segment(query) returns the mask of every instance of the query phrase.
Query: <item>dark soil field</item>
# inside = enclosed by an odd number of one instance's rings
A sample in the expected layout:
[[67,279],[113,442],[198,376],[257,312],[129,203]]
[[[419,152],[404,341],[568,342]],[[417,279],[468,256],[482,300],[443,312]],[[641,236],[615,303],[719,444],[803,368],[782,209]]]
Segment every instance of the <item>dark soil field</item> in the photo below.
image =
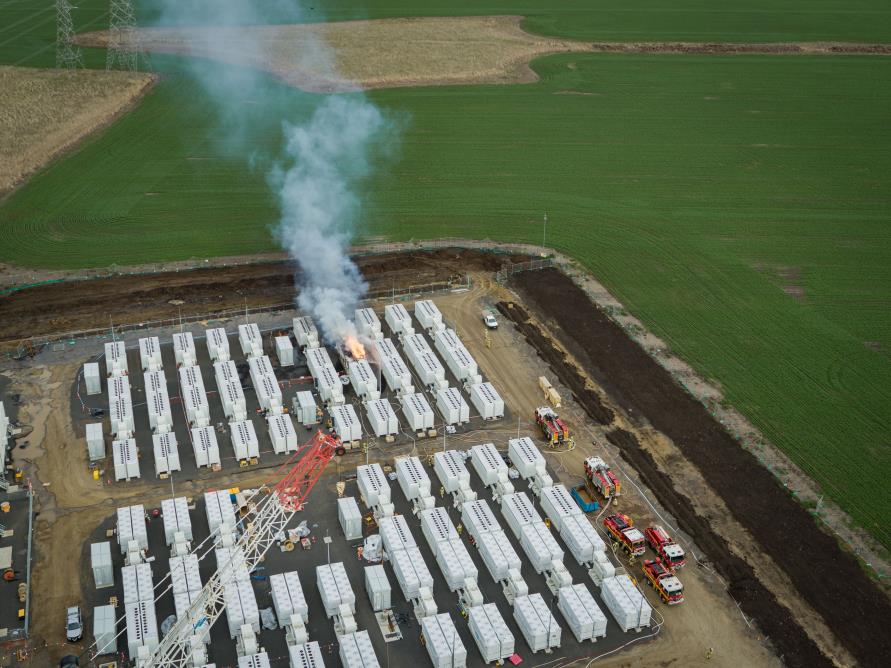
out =
[[[891,617],[891,605],[883,592],[871,581],[854,558],[817,525],[809,513],[781,488],[777,481],[710,416],[703,406],[674,382],[671,376],[583,293],[568,277],[554,269],[517,274],[515,284],[544,322],[557,324],[564,334],[569,350],[625,411],[648,421],[653,427],[668,436],[722,498],[740,524],[750,533],[787,575],[804,600],[824,618],[839,640],[865,667],[883,665],[891,652],[891,639],[886,626]],[[750,566],[731,553],[729,547],[709,526],[630,434],[616,429],[609,436],[663,504],[704,549],[728,582],[733,596],[769,637],[788,665],[811,666],[828,664],[811,640],[754,575]],[[554,351],[543,346],[544,338],[535,335],[522,308],[500,309],[514,320],[547,361],[555,357]],[[603,415],[596,412],[590,417],[602,423]],[[583,406],[591,404],[580,397]]]

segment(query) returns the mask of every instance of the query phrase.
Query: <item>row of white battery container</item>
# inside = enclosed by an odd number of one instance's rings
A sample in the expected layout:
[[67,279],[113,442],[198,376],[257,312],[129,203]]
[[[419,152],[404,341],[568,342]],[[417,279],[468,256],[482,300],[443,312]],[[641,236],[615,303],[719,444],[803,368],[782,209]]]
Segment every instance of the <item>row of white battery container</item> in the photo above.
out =
[[421,521],[422,531],[434,555],[450,591],[454,592],[468,588],[476,590],[478,572],[455,527],[444,508],[436,507],[421,512]]
[[482,382],[477,363],[457,335],[452,329],[445,329],[434,334],[434,346],[452,373],[460,382],[470,385]]
[[442,315],[435,303],[431,300],[417,300],[414,305],[414,313],[415,317],[423,329],[432,334],[442,331],[445,327]]
[[362,500],[368,508],[375,509],[381,516],[390,516],[394,514],[394,508],[389,483],[379,462],[366,465],[357,466],[357,484]]
[[397,515],[392,517],[382,517],[379,521],[379,529],[383,545],[406,601],[424,600],[425,607],[432,603],[433,578],[403,515]]
[[542,573],[551,569],[554,561],[562,562],[564,553],[534,507],[525,492],[519,492],[502,497],[501,506],[502,514],[515,536],[520,542],[523,549],[536,572]]
[[214,362],[214,373],[218,392],[226,419],[230,421],[242,421],[247,419],[247,408],[245,396],[235,362],[231,360]]
[[454,450],[434,452],[434,470],[440,482],[442,488],[445,492],[454,496],[458,502],[472,501],[477,498],[470,485],[470,474],[465,464],[464,453]]
[[323,402],[330,407],[343,404],[344,400],[342,381],[337,373],[328,353],[324,347],[306,348],[305,353],[308,368]]
[[431,494],[431,481],[418,457],[404,457],[396,461],[395,466],[397,480],[406,498],[416,507],[423,509],[432,508],[434,504],[434,500]]
[[476,543],[484,562],[492,577],[497,583],[510,579],[511,570],[518,573],[521,569],[521,560],[514,549],[485,499],[464,502],[461,507],[461,518],[463,524]]
[[348,361],[347,370],[347,374],[354,392],[361,400],[366,401],[378,399],[380,396],[380,390],[378,386],[377,377],[368,361],[364,359]]
[[448,383],[445,379],[445,370],[422,334],[407,335],[403,340],[403,348],[405,354],[424,386],[430,389],[438,390],[448,388]]
[[248,360],[252,383],[261,409],[270,414],[279,414],[283,412],[281,388],[268,357],[263,354]]
[[161,352],[160,342],[158,337],[145,337],[139,339],[138,343],[139,349],[141,368],[143,372],[156,371],[163,369],[163,362]]
[[374,347],[383,378],[390,390],[400,396],[414,393],[413,381],[411,373],[391,339],[385,338],[374,342]]

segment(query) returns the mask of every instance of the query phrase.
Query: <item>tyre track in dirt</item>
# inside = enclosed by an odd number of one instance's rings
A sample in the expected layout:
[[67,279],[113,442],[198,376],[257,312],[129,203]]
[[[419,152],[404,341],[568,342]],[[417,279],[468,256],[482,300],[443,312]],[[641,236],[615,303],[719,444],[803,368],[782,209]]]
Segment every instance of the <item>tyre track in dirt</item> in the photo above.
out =
[[[571,352],[589,374],[601,384],[624,412],[642,417],[672,440],[725,502],[740,525],[746,529],[788,577],[805,602],[821,615],[844,647],[864,665],[882,665],[891,647],[884,625],[891,616],[888,600],[837,541],[818,527],[809,514],[780,487],[770,473],[736,443],[693,397],[676,385],[671,376],[587,298],[567,276],[553,269],[517,275],[515,285],[549,321],[554,321],[571,340]],[[632,434],[614,429],[609,437],[665,505],[712,558],[742,608],[769,635],[789,665],[829,665],[811,639],[755,575],[750,565],[730,551],[728,544],[712,530],[707,520],[698,514]],[[523,310],[501,310],[528,331],[530,324]],[[529,342],[540,349],[546,337],[532,337]],[[544,358],[555,357],[554,351],[545,351]]]

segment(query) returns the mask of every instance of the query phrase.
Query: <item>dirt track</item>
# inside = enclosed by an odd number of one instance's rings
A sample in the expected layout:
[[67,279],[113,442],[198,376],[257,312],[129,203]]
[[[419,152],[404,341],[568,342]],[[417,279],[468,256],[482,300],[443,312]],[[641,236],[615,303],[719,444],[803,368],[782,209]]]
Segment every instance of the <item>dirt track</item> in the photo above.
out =
[[[150,275],[128,275],[83,281],[60,283],[31,288],[0,297],[0,345],[30,337],[50,336],[54,334],[108,327],[110,319],[117,325],[200,315],[256,307],[293,303],[295,267],[286,261]],[[369,295],[382,295],[394,288],[404,288],[458,279],[471,270],[496,271],[507,256],[475,251],[446,249],[438,251],[373,255],[355,258],[369,285]],[[183,301],[180,306],[169,301]]]
[[[804,600],[823,617],[841,644],[863,665],[881,665],[891,650],[891,641],[884,626],[891,617],[891,606],[883,593],[869,580],[852,556],[817,526],[809,514],[778,485],[770,473],[742,448],[711,418],[702,405],[676,385],[670,375],[589,300],[573,282],[555,269],[517,275],[517,287],[543,315],[544,322],[558,326],[572,353],[629,415],[636,415],[670,438],[724,500],[736,520],[757,540],[768,555],[779,565]],[[633,435],[613,430],[608,437],[642,476],[665,506],[681,520],[682,528],[695,537],[730,582],[731,592],[774,642],[789,665],[825,665],[815,646],[756,578],[750,566],[736,556],[653,461]],[[525,316],[519,312],[514,319],[523,322]]]

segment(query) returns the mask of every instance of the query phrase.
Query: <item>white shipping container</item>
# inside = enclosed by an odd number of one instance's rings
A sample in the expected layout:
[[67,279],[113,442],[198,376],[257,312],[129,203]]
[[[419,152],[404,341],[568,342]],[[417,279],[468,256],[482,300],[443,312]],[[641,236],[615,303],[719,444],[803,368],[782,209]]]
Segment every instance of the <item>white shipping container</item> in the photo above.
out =
[[87,394],[92,396],[102,392],[99,364],[97,363],[86,363],[84,366],[84,376]]
[[620,627],[624,631],[649,626],[651,613],[651,608],[641,593],[636,589],[628,576],[624,574],[604,579],[601,584],[601,598]]
[[405,337],[404,342],[404,349],[406,356],[425,386],[430,387],[444,387],[445,369],[436,357],[423,335],[415,334]]
[[607,619],[596,603],[589,591],[582,583],[561,587],[558,592],[558,607],[573,634],[579,642],[606,636]]
[[471,461],[475,470],[481,479],[484,485],[489,486],[508,481],[508,468],[506,463],[501,455],[495,447],[493,442],[474,446],[470,449]]
[[182,470],[180,460],[176,436],[173,432],[165,432],[167,433],[154,434],[152,438],[156,475],[168,474],[172,472]]
[[153,602],[140,601],[125,606],[128,652],[130,657],[136,657],[139,647],[145,647],[151,652],[158,648],[159,641],[158,628],[154,604]]
[[334,368],[326,348],[320,347],[314,347],[312,348],[307,348],[304,352],[306,359],[308,368],[311,374],[315,377],[321,368]]
[[341,606],[347,606],[354,615],[356,608],[356,600],[344,567],[342,562],[316,566],[316,577],[317,587],[321,596],[326,614],[329,619],[339,614]]
[[288,647],[290,663],[290,668],[325,668],[325,664],[318,642],[314,641]]
[[295,338],[298,344],[302,349],[319,347],[319,339],[317,329],[310,316],[303,316],[292,319],[292,321]]
[[295,396],[292,403],[292,408],[295,419],[299,421],[303,426],[309,427],[319,422],[316,403],[311,392],[307,391],[298,391]]
[[561,629],[559,624],[550,612],[547,604],[539,593],[535,593],[515,599],[513,607],[515,619],[528,645],[533,653],[552,647],[560,647]]
[[501,508],[502,514],[516,537],[520,539],[520,535],[522,527],[533,522],[541,522],[541,517],[533,506],[529,498],[525,492],[520,492],[503,496],[501,500]]
[[197,364],[197,356],[193,336],[191,332],[173,333],[173,340],[175,359],[178,366],[193,366]]
[[117,535],[122,554],[126,554],[129,542],[136,541],[140,549],[148,549],[148,538],[144,506],[139,504],[127,507],[117,508]]
[[362,436],[362,426],[360,421],[352,404],[344,404],[330,407],[329,413],[332,419],[334,426],[334,430],[344,443],[348,443],[361,440]]
[[[100,422],[96,423],[88,423],[86,426],[86,438],[89,460],[92,462],[105,458],[105,444],[103,430],[103,424]],[[0,424],[3,428],[1,435],[5,434],[5,426]]]
[[381,517],[378,522],[379,531],[383,546],[385,551],[389,554],[415,547],[417,545],[406,520],[403,515],[396,515],[391,517]]
[[247,414],[246,399],[239,380],[229,380],[218,384],[219,394],[226,418],[230,421],[242,421],[247,419]]
[[320,368],[314,378],[320,397],[325,404],[329,406],[338,406],[344,403],[343,385],[339,376],[332,366]]
[[163,499],[161,503],[161,511],[163,520],[166,543],[168,547],[174,544],[175,533],[182,533],[187,541],[191,541],[193,538],[192,526],[186,497],[177,497],[172,499]]
[[399,425],[397,417],[388,400],[384,399],[375,399],[365,403],[366,413],[373,432],[378,438],[382,437],[391,436],[399,433]]
[[453,450],[449,450],[444,452],[440,451],[434,453],[434,470],[446,492],[451,494],[462,488],[469,488],[470,484],[470,475],[460,452]]
[[510,569],[520,571],[522,562],[504,532],[500,529],[481,534],[476,542],[483,560],[494,581],[499,582],[508,579]]
[[225,328],[213,328],[206,330],[206,343],[209,355],[212,362],[216,363],[229,361],[231,357],[228,337]]
[[152,577],[151,563],[143,563],[125,566],[121,570],[121,575],[124,603],[127,604],[141,601],[154,602],[154,589]]
[[410,427],[413,431],[418,432],[432,429],[434,425],[434,414],[429,404],[424,396],[419,393],[401,395],[400,401],[403,412],[407,419]]
[[494,602],[470,608],[468,612],[469,629],[479,649],[485,663],[490,663],[506,659],[514,654],[515,641],[513,636],[500,613]]
[[438,391],[436,402],[437,408],[443,417],[446,424],[451,425],[468,423],[469,419],[469,407],[458,389],[453,387],[449,387]]
[[508,440],[508,449],[509,455],[513,464],[523,479],[528,479],[532,477],[546,474],[546,461],[541,453],[530,437],[523,437]]
[[355,323],[359,334],[370,339],[377,339],[382,337],[381,326],[380,320],[375,312],[372,308],[361,308],[355,310],[354,317]]
[[286,414],[267,416],[268,431],[274,451],[279,454],[287,452],[292,452],[298,449],[298,441],[296,432],[290,415]]
[[366,591],[373,610],[377,612],[390,609],[392,604],[391,587],[383,565],[377,563],[376,565],[364,567]]
[[371,464],[358,466],[356,470],[357,474],[357,485],[363,500],[368,507],[372,507],[385,504],[390,503],[392,498],[389,484],[379,463],[373,463]]
[[259,457],[259,445],[253,422],[249,420],[234,422],[229,423],[231,440],[236,459],[242,461]]
[[308,623],[308,606],[306,602],[301,582],[297,570],[273,575],[270,578],[273,603],[280,627],[285,628],[290,624],[291,615],[298,614],[305,624]]
[[522,527],[520,535],[520,542],[522,547],[535,571],[540,574],[550,569],[553,561],[562,561],[564,554],[551,533],[544,523],[539,521],[528,524]]
[[498,419],[504,416],[504,402],[491,383],[487,382],[471,384],[469,392],[472,403],[484,419]]
[[135,431],[133,411],[132,405],[128,399],[111,399],[109,407],[109,415],[112,435],[122,437],[128,436]]
[[112,441],[115,476],[116,481],[127,480],[141,477],[137,450],[135,439],[130,438],[128,439]]
[[161,354],[160,343],[158,337],[147,337],[139,339],[139,346],[141,366],[143,371],[156,371],[162,368],[163,364]]
[[204,427],[191,428],[191,438],[197,467],[212,467],[219,466],[221,462],[219,450],[215,432],[212,427],[208,426]]
[[346,540],[350,541],[362,538],[363,534],[362,515],[354,497],[344,497],[337,500],[338,508],[338,518]]
[[406,457],[396,461],[395,465],[397,477],[401,488],[406,498],[410,501],[420,497],[430,496],[431,492],[431,482],[427,473],[420,461],[419,457]]
[[262,338],[258,327],[256,323],[240,324],[238,328],[239,338],[239,342],[243,353],[247,359],[263,356],[263,347]]
[[411,322],[411,317],[403,304],[391,304],[385,306],[385,319],[391,331],[397,335],[412,335],[414,332]]
[[116,616],[114,607],[110,605],[93,607],[93,633],[96,651],[96,656],[117,653],[117,639]]
[[362,630],[338,638],[339,648],[339,654],[343,668],[380,668],[374,649],[367,632]]
[[230,636],[233,640],[239,637],[242,625],[250,625],[256,634],[260,632],[260,621],[258,604],[250,580],[245,579],[226,583],[223,591]]
[[208,492],[204,494],[206,516],[208,521],[209,529],[211,534],[216,534],[221,525],[225,524],[234,530],[236,523],[236,519],[234,507],[229,492],[224,490]]
[[348,375],[354,391],[357,396],[364,399],[377,399],[379,395],[376,376],[367,360],[363,359],[362,360],[352,361],[348,363]]
[[438,308],[432,300],[420,300],[415,302],[414,309],[414,313],[415,317],[424,329],[432,332],[441,330],[444,327],[442,315]]
[[94,579],[96,589],[114,586],[114,581],[110,542],[91,543],[91,567]]
[[274,370],[268,356],[264,355],[260,355],[255,357],[248,359],[249,371],[254,385],[258,384],[258,380],[263,376],[275,377]]
[[147,395],[164,393],[164,395],[168,395],[167,387],[166,376],[163,370],[157,370],[155,371],[148,371],[143,374],[145,391]]
[[292,344],[289,336],[280,336],[275,338],[275,343],[276,355],[279,361],[280,366],[285,367],[293,366],[295,362],[293,344]]
[[465,668],[467,661],[467,652],[448,613],[426,616],[420,620],[422,632],[425,640],[425,646],[429,655],[434,668]]
[[107,370],[106,374],[108,378],[126,375],[128,372],[128,365],[125,345],[123,341],[104,343],[104,349],[106,365]]
[[569,517],[578,516],[582,514],[582,510],[574,500],[565,486],[561,484],[543,488],[540,495],[540,502],[545,513],[551,520],[558,532],[561,528],[561,523],[564,518]]

